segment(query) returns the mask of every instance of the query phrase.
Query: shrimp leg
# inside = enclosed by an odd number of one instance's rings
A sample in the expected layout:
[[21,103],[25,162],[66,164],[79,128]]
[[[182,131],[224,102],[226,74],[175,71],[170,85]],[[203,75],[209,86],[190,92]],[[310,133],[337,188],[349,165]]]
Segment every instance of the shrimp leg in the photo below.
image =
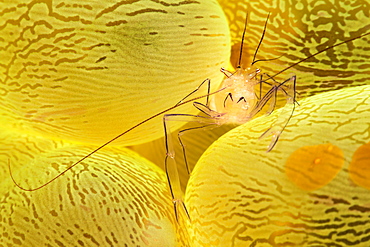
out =
[[186,168],[188,174],[189,176],[191,172],[188,163],[187,158],[185,145],[181,138],[181,136],[185,134],[186,132],[194,130],[201,130],[199,129],[206,130],[212,129],[218,127],[219,127],[219,125],[211,124],[207,124],[209,125],[204,125],[190,128],[184,129],[179,131],[177,136],[178,138],[179,143],[180,143],[183,155],[183,157]]
[[165,166],[165,170],[174,206],[175,215],[178,222],[179,220],[180,209],[186,216],[190,221],[190,216],[186,207],[183,201],[184,194],[181,188],[179,175],[175,158],[175,151],[172,138],[170,129],[169,122],[173,121],[190,122],[197,122],[201,124],[210,125],[214,125],[218,123],[214,120],[216,119],[207,116],[203,116],[187,114],[166,114],[163,118],[164,127],[165,133],[165,145],[166,151]]
[[[280,90],[286,94],[284,95],[288,95],[288,92],[285,90],[289,90],[289,86],[292,87],[292,85],[285,85],[285,83],[289,82],[291,78],[282,83],[277,82],[273,77],[266,73],[263,73],[263,76],[267,76],[269,78],[265,80],[262,80],[261,78],[261,83],[264,83],[269,85],[272,86],[272,84],[265,81],[270,80],[272,80],[276,86],[277,84],[279,89]],[[292,91],[291,89],[290,93],[293,93],[296,95],[298,94],[299,96],[299,91],[298,93],[295,89],[294,92],[292,92]],[[295,100],[294,102],[298,105],[300,104]],[[295,88],[295,84],[294,87]]]
[[286,93],[287,101],[286,105],[284,106],[279,115],[273,126],[267,130],[261,135],[259,139],[261,139],[268,135],[272,135],[272,139],[270,143],[266,152],[269,152],[273,149],[277,142],[281,134],[282,133],[289,122],[293,114],[295,109],[296,99],[295,100],[296,94],[295,88],[296,82],[296,76],[292,76],[292,77],[288,79],[279,85],[272,88],[274,96],[276,94],[277,90],[281,90],[281,86],[290,83],[292,84],[288,86],[288,91],[282,90]]

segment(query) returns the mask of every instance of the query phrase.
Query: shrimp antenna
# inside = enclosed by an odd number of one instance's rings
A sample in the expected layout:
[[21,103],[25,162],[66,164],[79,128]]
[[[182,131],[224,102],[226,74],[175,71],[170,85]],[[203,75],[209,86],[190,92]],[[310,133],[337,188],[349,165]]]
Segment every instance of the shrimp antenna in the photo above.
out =
[[256,61],[256,57],[259,49],[262,43],[267,27],[268,20],[270,15],[270,13],[268,13],[265,23],[263,33],[262,31],[262,35],[258,45],[254,54],[253,60],[251,64],[252,66],[255,62],[259,61],[261,60],[258,60]]
[[38,187],[32,189],[28,189],[23,187],[16,182],[12,172],[11,170],[10,159],[8,159],[8,165],[10,176],[14,184],[20,189],[24,191],[35,191],[40,189],[46,186],[54,181],[63,175],[77,165],[83,161],[108,145],[121,137],[134,129],[155,118],[163,114],[180,106],[194,101],[202,98],[209,97],[209,96],[217,93],[225,89],[226,88],[222,88],[218,90],[217,91],[200,96],[184,101],[166,109],[154,115],[153,115],[139,123],[133,126],[115,137],[108,141],[85,156],[76,162],[74,163],[62,172],[48,181],[42,185]]
[[370,31],[359,36],[354,37],[341,42],[328,47],[309,56],[297,62],[296,62],[282,70],[266,79],[266,81],[271,79],[278,75],[295,66],[313,57],[326,51],[341,45],[347,43],[361,38],[370,34]]
[[258,62],[267,62],[271,61],[276,60],[282,57],[284,55],[281,55],[281,56],[269,59],[262,59],[256,60],[250,65],[252,65]]
[[246,19],[243,32],[242,37],[241,45],[240,48],[240,52],[238,62],[237,68],[241,68],[242,50],[243,52],[244,39],[247,25],[248,19],[248,11],[246,14]]

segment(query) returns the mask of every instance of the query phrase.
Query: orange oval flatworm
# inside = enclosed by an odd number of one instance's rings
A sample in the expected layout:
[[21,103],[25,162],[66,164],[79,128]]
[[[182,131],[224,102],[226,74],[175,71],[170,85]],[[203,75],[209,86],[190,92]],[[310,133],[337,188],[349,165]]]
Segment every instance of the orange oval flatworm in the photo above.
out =
[[295,185],[304,190],[309,191],[318,189],[329,183],[338,173],[344,165],[344,156],[342,150],[338,147],[329,143],[327,144],[323,144],[311,146],[305,146],[298,149],[291,154],[285,165],[285,172],[287,176]]
[[349,167],[349,175],[352,181],[356,184],[367,189],[370,189],[370,142],[359,147],[355,152],[352,158],[352,160]]

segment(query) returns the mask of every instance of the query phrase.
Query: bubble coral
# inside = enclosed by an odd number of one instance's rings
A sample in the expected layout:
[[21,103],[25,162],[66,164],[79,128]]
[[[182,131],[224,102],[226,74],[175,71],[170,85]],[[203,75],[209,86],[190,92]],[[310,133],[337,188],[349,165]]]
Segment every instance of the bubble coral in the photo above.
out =
[[[33,192],[21,191],[11,181],[7,167],[9,161],[16,179],[23,186],[32,188],[44,183],[101,144],[142,120],[176,103],[209,76],[215,89],[223,77],[218,68],[226,66],[229,55],[229,38],[232,45],[231,63],[234,65],[247,10],[249,15],[243,64],[247,66],[259,40],[267,13],[271,14],[265,39],[258,53],[261,59],[279,58],[257,65],[265,72],[273,74],[321,49],[367,32],[370,28],[369,15],[370,5],[364,1],[343,2],[337,1],[219,1],[222,10],[216,1],[91,1],[83,3],[29,0],[2,3],[0,14],[0,115],[1,127],[0,246],[95,246],[143,246],[311,246],[336,244],[368,245],[369,239],[366,226],[369,215],[367,172],[368,156],[363,155],[368,146],[370,130],[368,71],[370,62],[366,52],[369,48],[369,38],[363,38],[328,51],[291,69],[290,73],[296,74],[300,106],[272,153],[264,153],[269,140],[257,138],[274,122],[276,115],[258,118],[229,132],[217,141],[203,154],[191,175],[185,198],[193,221],[176,223],[164,172],[136,153],[120,146],[147,143],[164,135],[159,118],[133,132],[110,147],[104,149],[46,187]],[[297,158],[292,166],[288,161],[290,156],[303,147],[310,149],[321,145],[337,147],[342,153],[328,165],[336,171],[322,183],[314,175],[320,171],[321,160],[314,159],[317,168],[314,173]],[[196,136],[193,150],[198,153],[191,162],[195,162],[209,143],[202,143],[204,133],[190,133],[189,138]],[[321,186],[301,186],[287,173],[293,169]],[[195,113],[190,103],[176,112]],[[277,81],[290,76],[288,71],[278,76]],[[156,157],[154,144],[150,157]],[[149,158],[160,165],[161,159]],[[229,21],[229,31],[222,9]],[[336,163],[342,156],[343,164]]]

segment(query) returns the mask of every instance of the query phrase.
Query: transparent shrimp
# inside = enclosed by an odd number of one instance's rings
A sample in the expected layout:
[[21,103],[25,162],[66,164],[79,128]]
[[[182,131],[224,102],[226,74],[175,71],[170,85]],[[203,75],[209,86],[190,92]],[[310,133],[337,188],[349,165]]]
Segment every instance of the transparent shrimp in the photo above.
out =
[[[185,149],[181,139],[181,135],[188,131],[199,129],[212,128],[225,124],[242,124],[251,120],[269,104],[266,114],[271,114],[276,106],[276,101],[278,93],[283,95],[286,99],[286,103],[279,115],[274,124],[260,136],[260,139],[272,135],[271,141],[267,147],[267,152],[270,152],[274,148],[293,115],[296,105],[299,105],[296,99],[297,94],[296,89],[296,76],[294,75],[282,82],[277,82],[274,78],[278,75],[291,68],[317,55],[335,47],[355,40],[370,34],[369,32],[326,48],[311,55],[295,63],[275,74],[271,76],[255,67],[256,62],[269,60],[256,60],[256,56],[259,48],[263,40],[269,17],[268,15],[265,23],[263,32],[254,54],[253,60],[250,67],[244,68],[241,65],[242,52],[247,23],[247,17],[243,32],[238,63],[235,71],[231,72],[221,67],[221,72],[225,74],[226,78],[222,83],[220,91],[211,98],[207,97],[205,104],[196,101],[192,104],[204,115],[178,114],[165,114],[163,118],[165,133],[166,151],[165,168],[173,202],[176,219],[179,219],[180,209],[186,217],[190,220],[190,216],[183,199],[184,194],[181,190],[180,183],[175,157],[173,142],[171,137],[170,124],[173,121],[192,122],[200,124],[196,127],[180,130],[178,133],[178,139],[183,151],[187,171],[190,175],[189,167],[187,163]],[[197,90],[204,84],[208,84],[208,91],[210,91],[211,80],[207,79],[199,86]],[[267,92],[262,95],[262,87],[268,87]]]

